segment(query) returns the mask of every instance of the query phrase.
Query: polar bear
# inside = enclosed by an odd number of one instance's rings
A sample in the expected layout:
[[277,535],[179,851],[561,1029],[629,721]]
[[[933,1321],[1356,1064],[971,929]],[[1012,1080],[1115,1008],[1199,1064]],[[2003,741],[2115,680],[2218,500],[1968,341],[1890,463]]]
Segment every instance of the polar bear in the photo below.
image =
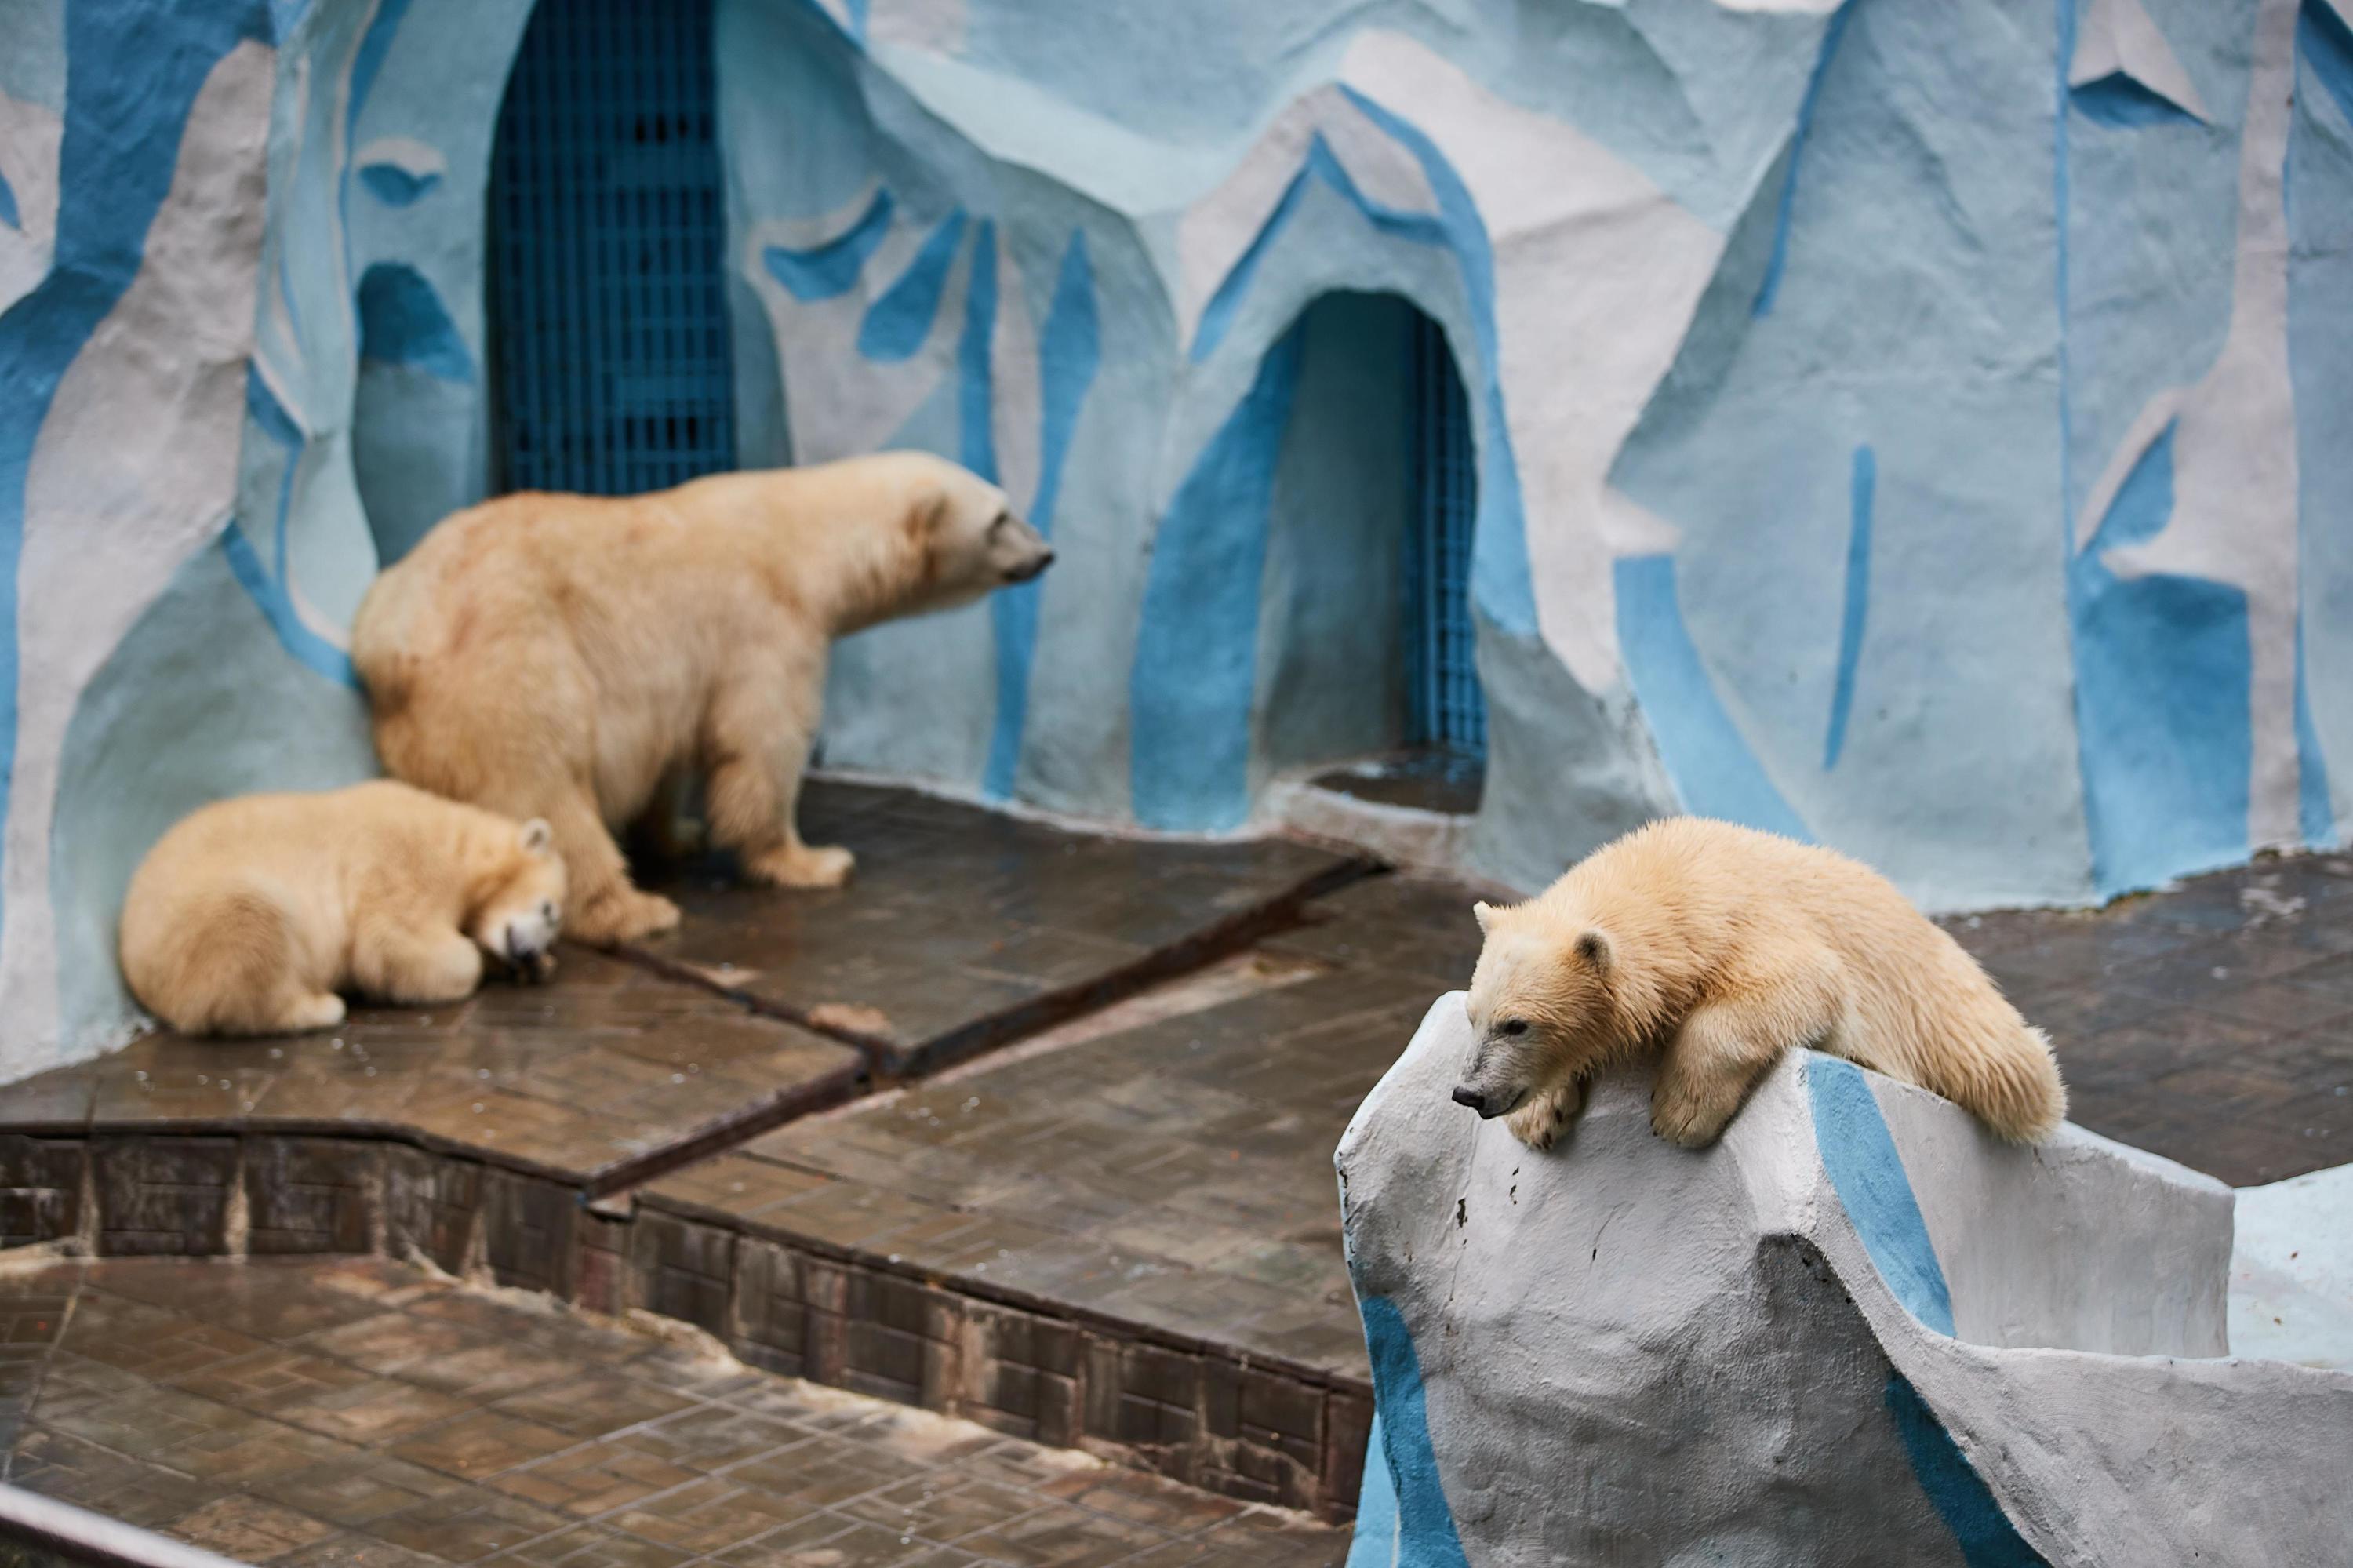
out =
[[381,779],[330,792],[252,795],[211,804],[181,820],[149,853],[132,879],[120,926],[120,962],[134,997],[169,1025],[186,1033],[281,1033],[332,1027],[346,1016],[341,989],[408,1005],[452,1001],[470,994],[481,980],[485,952],[539,979],[550,972],[566,892],[566,874],[543,820],[523,823]]
[[2066,1114],[2066,1094],[2046,1037],[2026,1025],[1974,960],[1877,873],[1838,853],[1722,821],[1678,817],[1656,821],[1596,851],[1535,899],[1514,907],[1475,906],[1485,937],[1466,1003],[1478,1044],[1453,1098],[1487,1118],[1502,1115],[1521,1141],[1546,1150],[1582,1107],[1587,1081],[1598,1069],[1657,1054],[1651,1126],[1660,1136],[1694,1148],[1721,1134],[1765,1069],[1790,1048],[1817,1048],[1949,1098],[2011,1141],[2038,1141],[2055,1131]]
[[642,818],[683,769],[702,775],[711,836],[757,882],[800,888],[840,885],[853,867],[848,850],[804,844],[795,821],[802,773],[818,721],[830,639],[893,617],[942,609],[1037,577],[1054,558],[1045,540],[1009,509],[1005,493],[950,461],[919,452],[888,452],[800,469],[718,475],[630,499],[518,493],[451,515],[370,587],[353,623],[353,656],[372,700],[376,747],[391,773],[429,789],[516,816],[545,816],[572,875],[575,937],[607,947],[675,926],[677,906],[632,886],[613,832]]

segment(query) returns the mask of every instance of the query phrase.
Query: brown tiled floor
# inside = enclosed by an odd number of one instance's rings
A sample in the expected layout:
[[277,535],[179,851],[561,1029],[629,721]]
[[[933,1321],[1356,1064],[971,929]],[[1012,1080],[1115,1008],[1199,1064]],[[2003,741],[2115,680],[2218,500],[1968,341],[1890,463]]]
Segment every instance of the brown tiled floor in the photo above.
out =
[[733,1153],[657,1181],[643,1196],[656,1204],[731,1215],[775,1230],[1346,1376],[1366,1376],[1365,1355],[1342,1257],[1330,1153],[1356,1104],[1395,1057],[1434,998],[1462,982],[1479,946],[1468,895],[1446,884],[1391,876],[1359,883],[1317,903],[1316,923],[1261,946],[1264,985],[1218,1004],[1050,1051],[1027,1051],[835,1115],[783,1128]]
[[2262,1183],[2353,1160],[2353,858],[2332,855],[2277,860],[2197,879],[2174,891],[2126,900],[2100,914],[2000,914],[1947,921],[2030,1020],[2052,1035],[2072,1093],[2071,1118],[2094,1130],[2167,1156],[2237,1185]]
[[0,1127],[17,1131],[141,1130],[198,1131],[227,1127],[347,1131],[399,1127],[520,1167],[585,1181],[721,1123],[799,1098],[838,1097],[864,1068],[856,1050],[623,960],[583,949],[565,949],[555,980],[541,987],[492,982],[465,1002],[442,1010],[361,1009],[338,1031],[276,1040],[228,1042],[154,1033],[87,1064],[54,1070],[0,1091]]
[[1282,840],[1208,843],[1146,841],[1079,833],[905,791],[819,782],[809,787],[801,823],[811,842],[847,844],[860,858],[851,885],[842,890],[780,895],[703,870],[658,885],[685,907],[682,928],[637,949],[647,958],[755,1000],[764,1007],[871,1044],[892,1072],[919,1071],[1072,1009],[1074,1001],[1152,960],[1196,948],[1233,922],[1246,922],[1352,871],[1345,858]]
[[1301,1568],[1338,1563],[1348,1537],[1289,1514],[1255,1509],[911,1410],[757,1373],[526,1301],[482,1296],[388,1263],[106,1262],[0,1275],[0,1430],[7,1480],[253,1562],[323,1568],[418,1568],[430,1563],[669,1568],[695,1562],[744,1568],[939,1568],[988,1563],[1030,1567]]

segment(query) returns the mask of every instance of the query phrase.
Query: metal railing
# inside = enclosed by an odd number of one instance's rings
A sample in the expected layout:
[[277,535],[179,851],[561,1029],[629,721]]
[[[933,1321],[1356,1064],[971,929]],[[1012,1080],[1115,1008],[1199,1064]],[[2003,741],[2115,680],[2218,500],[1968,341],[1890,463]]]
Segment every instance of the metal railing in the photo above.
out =
[[0,1485],[0,1568],[50,1568],[57,1564],[86,1565],[90,1568],[237,1568],[233,1560],[146,1530],[11,1486]]

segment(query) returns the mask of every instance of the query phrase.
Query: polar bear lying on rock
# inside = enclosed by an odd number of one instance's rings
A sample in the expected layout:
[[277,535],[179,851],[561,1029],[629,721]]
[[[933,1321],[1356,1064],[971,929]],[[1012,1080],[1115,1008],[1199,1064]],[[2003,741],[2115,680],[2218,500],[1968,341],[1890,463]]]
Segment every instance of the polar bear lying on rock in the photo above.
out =
[[549,970],[565,896],[565,874],[546,821],[519,822],[382,779],[322,794],[260,794],[214,803],[185,818],[154,845],[132,878],[120,926],[120,956],[127,983],[141,1003],[174,1028],[192,1033],[276,1033],[330,1028],[346,1016],[341,989],[411,1005],[469,996],[482,979],[485,953],[539,976]]
[[1466,1003],[1479,1045],[1454,1098],[1484,1117],[1507,1116],[1512,1132],[1535,1149],[1547,1149],[1580,1109],[1595,1072],[1655,1054],[1652,1125],[1658,1135],[1694,1148],[1715,1139],[1765,1070],[1788,1051],[1810,1046],[1936,1093],[1965,1107],[2005,1139],[2027,1142],[2048,1138],[2065,1118],[2066,1096],[2046,1037],[2023,1022],[1971,958],[1877,873],[1838,853],[1722,821],[1683,817],[1654,822],[1593,853],[1533,902],[1504,908],[1475,906],[1486,937]]
[[352,655],[371,695],[376,746],[389,771],[425,789],[512,815],[546,817],[573,880],[573,936],[594,944],[613,945],[675,926],[676,906],[632,887],[612,831],[639,820],[685,768],[702,774],[711,835],[755,880],[784,886],[838,886],[852,869],[848,850],[804,844],[794,821],[802,773],[818,725],[830,640],[889,618],[944,609],[1039,575],[1053,558],[1045,540],[1009,511],[1005,493],[955,464],[923,453],[895,451],[796,470],[714,475],[664,492],[623,499],[518,493],[451,515],[371,587],[354,620]]

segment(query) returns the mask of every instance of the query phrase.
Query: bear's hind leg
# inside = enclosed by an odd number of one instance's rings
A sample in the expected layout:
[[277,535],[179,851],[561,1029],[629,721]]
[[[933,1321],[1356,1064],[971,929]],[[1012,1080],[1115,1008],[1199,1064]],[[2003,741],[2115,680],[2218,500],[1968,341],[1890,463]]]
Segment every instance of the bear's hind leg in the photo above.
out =
[[777,699],[778,690],[792,695],[797,683],[787,675],[766,681],[742,681],[729,686],[713,703],[705,749],[712,759],[706,789],[707,813],[712,840],[736,852],[746,876],[771,885],[793,888],[831,888],[845,885],[854,866],[854,855],[844,847],[807,845],[797,828],[797,800],[815,726],[814,705]]
[[1726,988],[1692,1011],[1663,1052],[1653,1089],[1651,1124],[1655,1134],[1687,1148],[1703,1148],[1721,1135],[1765,1070],[1788,1051],[1825,1040],[1840,1027],[1847,1009],[1836,960],[1827,956],[1777,973],[1770,980],[1745,981]]
[[353,975],[359,989],[368,995],[401,1004],[438,1003],[467,998],[480,986],[484,957],[475,943],[454,929],[437,933],[406,928],[390,920],[363,916],[353,939]]

